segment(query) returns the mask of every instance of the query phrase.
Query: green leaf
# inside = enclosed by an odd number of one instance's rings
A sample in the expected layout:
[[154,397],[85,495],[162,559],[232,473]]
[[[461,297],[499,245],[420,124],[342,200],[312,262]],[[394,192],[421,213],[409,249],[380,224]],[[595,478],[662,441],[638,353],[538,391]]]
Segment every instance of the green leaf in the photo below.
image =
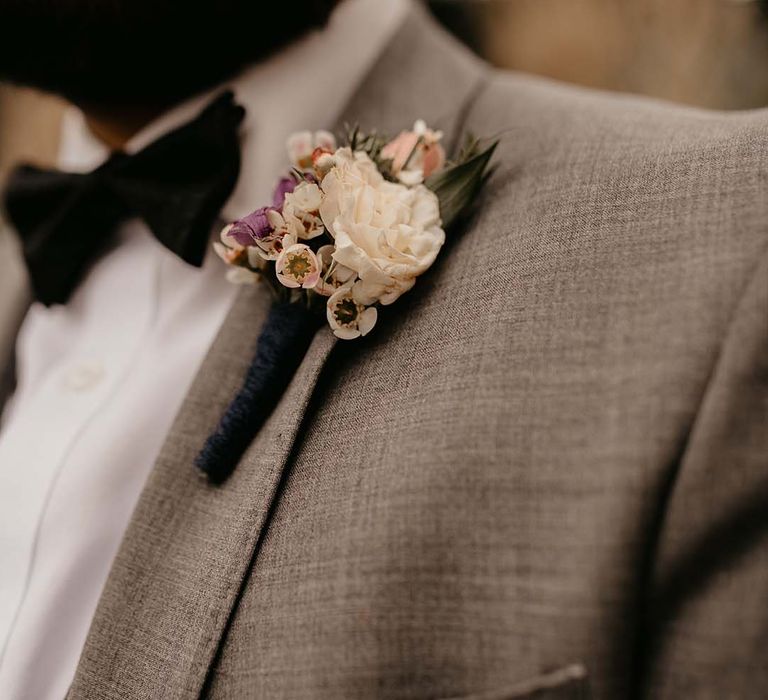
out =
[[440,205],[440,211],[444,229],[449,228],[463,212],[465,212],[475,199],[487,178],[489,163],[498,144],[496,140],[488,148],[464,161],[448,167],[427,179],[425,185],[437,195]]

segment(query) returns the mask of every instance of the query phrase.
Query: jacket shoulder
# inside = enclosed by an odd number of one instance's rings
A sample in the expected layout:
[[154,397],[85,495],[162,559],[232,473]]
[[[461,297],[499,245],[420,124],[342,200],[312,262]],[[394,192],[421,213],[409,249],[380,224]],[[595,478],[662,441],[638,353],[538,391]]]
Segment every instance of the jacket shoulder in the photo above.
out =
[[644,267],[666,276],[676,270],[734,287],[730,290],[712,287],[712,294],[737,292],[768,243],[765,221],[768,217],[768,110],[725,112],[696,109],[645,98],[605,93],[508,72],[492,71],[466,122],[467,131],[501,140],[495,158],[497,168],[483,196],[472,234],[506,238],[506,247],[520,252],[520,245],[562,257],[564,265],[614,266]]
[[535,130],[539,142],[543,137],[551,146],[563,139],[578,135],[591,139],[597,138],[616,147],[625,146],[663,152],[673,146],[680,150],[691,152],[725,142],[729,146],[743,145],[755,149],[768,148],[768,108],[751,110],[731,111],[703,109],[643,96],[609,92],[572,85],[541,77],[490,68],[486,71],[486,85],[472,113],[473,119],[493,123],[500,129]]

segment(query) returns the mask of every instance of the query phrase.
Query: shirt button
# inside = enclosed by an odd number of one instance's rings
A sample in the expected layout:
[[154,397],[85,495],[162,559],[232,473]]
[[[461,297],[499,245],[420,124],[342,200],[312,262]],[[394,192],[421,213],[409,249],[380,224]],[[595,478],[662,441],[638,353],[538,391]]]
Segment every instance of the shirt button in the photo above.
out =
[[64,376],[63,385],[66,390],[75,393],[81,393],[86,392],[97,386],[104,376],[105,372],[104,368],[100,362],[84,362],[71,368]]

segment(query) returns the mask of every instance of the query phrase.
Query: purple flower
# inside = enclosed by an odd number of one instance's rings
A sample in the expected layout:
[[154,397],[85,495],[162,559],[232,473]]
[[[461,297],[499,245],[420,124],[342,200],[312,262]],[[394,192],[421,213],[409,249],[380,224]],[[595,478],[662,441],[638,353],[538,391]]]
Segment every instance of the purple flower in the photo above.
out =
[[243,246],[249,246],[254,245],[255,241],[263,239],[268,236],[273,232],[273,228],[269,221],[268,214],[273,208],[271,207],[262,207],[243,218],[236,221],[227,234]]
[[284,177],[279,180],[274,193],[273,205],[275,209],[281,209],[284,203],[285,195],[293,192],[296,186],[296,183],[294,179],[290,177]]

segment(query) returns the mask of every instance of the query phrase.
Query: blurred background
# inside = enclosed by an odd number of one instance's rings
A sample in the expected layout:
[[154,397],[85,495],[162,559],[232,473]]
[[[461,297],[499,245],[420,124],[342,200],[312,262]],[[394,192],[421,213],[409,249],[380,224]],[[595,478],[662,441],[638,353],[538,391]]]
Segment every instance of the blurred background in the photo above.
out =
[[[429,5],[437,17],[484,58],[496,65],[602,89],[637,93],[704,107],[729,110],[768,106],[768,16],[759,0],[430,0]],[[13,163],[23,159],[48,164],[55,158],[62,105],[58,100],[29,91],[0,86],[0,181]]]

